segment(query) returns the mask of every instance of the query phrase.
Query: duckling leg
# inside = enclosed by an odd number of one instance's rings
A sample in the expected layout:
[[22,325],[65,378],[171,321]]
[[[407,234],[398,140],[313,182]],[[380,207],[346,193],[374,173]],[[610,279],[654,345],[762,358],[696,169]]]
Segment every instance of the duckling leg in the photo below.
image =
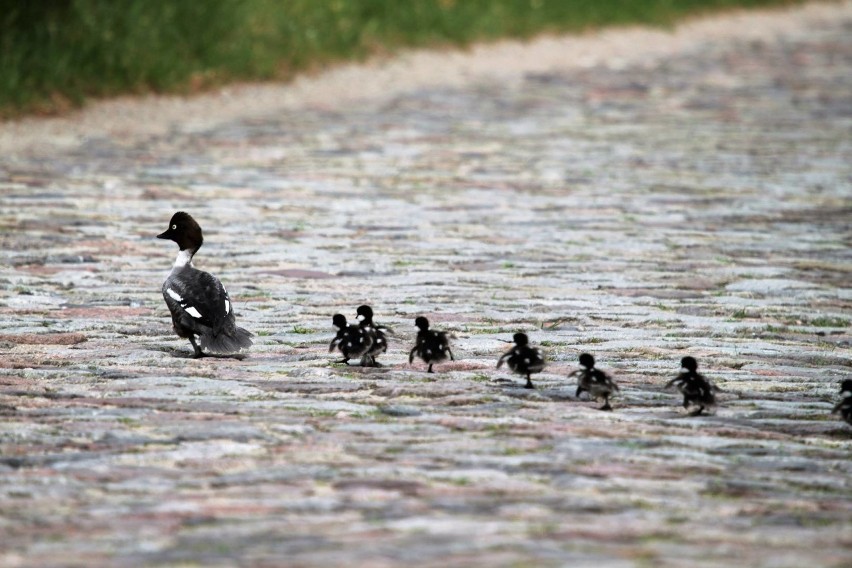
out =
[[531,380],[530,375],[531,374],[527,374],[527,381],[524,388],[530,389],[534,389],[535,388]]
[[610,404],[609,397],[605,397],[605,404],[598,410],[607,411],[612,411],[613,409]]
[[430,362],[427,373],[433,373],[433,369],[432,368],[433,364],[431,363]]
[[189,340],[193,347],[194,351],[193,358],[200,358],[204,356],[203,352],[196,342],[193,335],[189,335]]
[[696,416],[701,415],[705,407],[703,405],[699,405],[699,406],[698,410],[691,413],[690,416]]
[[683,405],[684,408],[688,408],[689,406],[689,401],[688,397],[685,396],[684,398]]
[[343,359],[338,361],[334,361],[335,364],[347,364],[348,366],[349,357],[344,357]]

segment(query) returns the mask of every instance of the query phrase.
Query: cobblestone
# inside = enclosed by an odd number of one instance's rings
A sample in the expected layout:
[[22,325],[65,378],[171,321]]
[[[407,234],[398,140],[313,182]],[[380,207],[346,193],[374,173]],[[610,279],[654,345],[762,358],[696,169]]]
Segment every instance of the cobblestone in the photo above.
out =
[[[789,30],[769,39],[711,43],[647,62],[532,73],[515,85],[477,80],[457,87],[421,88],[387,99],[238,119],[204,130],[142,138],[107,136],[46,153],[32,148],[0,157],[0,322],[0,565],[416,566],[848,566],[852,551],[852,430],[830,414],[841,379],[850,377],[850,215],[852,211],[852,15],[840,5],[834,24]],[[174,336],[159,290],[176,250],[154,237],[180,208],[194,214],[206,232],[196,265],[217,274],[229,289],[239,324],[256,334],[249,357],[191,359],[189,343]],[[351,317],[362,302],[374,306],[377,322],[396,330],[381,369],[336,366],[327,350],[334,312]],[[676,392],[662,390],[688,353],[723,391],[715,416],[687,417]],[[622,386],[610,414],[574,397],[575,381],[565,378],[585,350]],[[418,314],[452,334],[456,361],[437,365],[435,376],[407,362]],[[544,349],[550,362],[531,392],[495,362],[517,330]]]

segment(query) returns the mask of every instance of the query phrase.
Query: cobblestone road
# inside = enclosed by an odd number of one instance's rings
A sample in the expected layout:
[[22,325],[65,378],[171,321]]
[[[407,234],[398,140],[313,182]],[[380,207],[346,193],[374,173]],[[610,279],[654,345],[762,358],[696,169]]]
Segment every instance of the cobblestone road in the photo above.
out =
[[[852,209],[852,18],[842,17],[833,24],[767,40],[713,44],[645,65],[596,66],[571,72],[531,74],[519,86],[479,82],[464,88],[426,89],[357,108],[295,111],[141,141],[105,136],[64,152],[0,155],[0,358],[0,566],[200,565],[505,566],[848,566],[852,557],[852,429],[830,415],[840,379],[850,377],[850,225]],[[173,336],[159,288],[177,249],[154,237],[180,208],[200,220],[207,240],[195,264],[218,275],[230,290],[239,323],[255,333],[256,345],[247,359],[189,359],[190,344]],[[327,352],[334,312],[351,318],[360,303],[371,303],[378,321],[397,331],[381,369],[343,368]],[[687,417],[676,394],[662,389],[688,353],[725,391],[715,416]],[[433,376],[406,362],[420,313],[454,334],[457,359]],[[576,383],[566,377],[587,350],[623,387],[611,414],[573,396]],[[494,363],[515,331],[526,331],[551,361],[532,392]]]

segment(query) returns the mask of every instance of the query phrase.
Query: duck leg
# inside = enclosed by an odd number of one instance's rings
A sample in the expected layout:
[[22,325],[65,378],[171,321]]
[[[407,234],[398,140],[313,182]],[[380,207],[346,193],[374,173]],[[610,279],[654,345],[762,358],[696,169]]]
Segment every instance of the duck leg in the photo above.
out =
[[429,373],[433,373],[433,368],[432,370],[433,365],[434,364],[430,363],[427,372]]
[[204,356],[202,349],[198,346],[193,335],[189,335],[188,339],[192,345],[194,350],[193,358],[200,358]]
[[692,416],[696,416],[701,415],[705,407],[703,405],[699,405],[699,406],[698,410],[691,413],[690,415]]
[[530,375],[531,374],[527,374],[527,380],[524,388],[530,389],[534,389],[535,388],[531,380]]

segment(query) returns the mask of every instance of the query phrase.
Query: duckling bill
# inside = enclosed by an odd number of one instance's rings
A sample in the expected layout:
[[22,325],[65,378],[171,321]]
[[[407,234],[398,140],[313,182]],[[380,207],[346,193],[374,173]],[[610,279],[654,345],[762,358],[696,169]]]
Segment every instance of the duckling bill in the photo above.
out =
[[430,330],[430,325],[427,318],[420,316],[415,319],[415,325],[419,330],[415,345],[411,350],[409,354],[409,365],[413,362],[415,355],[428,364],[428,373],[433,373],[432,368],[434,364],[446,361],[447,359],[454,360],[454,357],[449,345],[449,340],[446,332]]
[[535,374],[541,372],[545,365],[545,359],[541,350],[530,346],[528,336],[523,333],[516,333],[513,337],[515,346],[499,358],[496,368],[500,368],[505,361],[511,370],[521,375],[526,377],[526,381],[525,388],[530,389],[535,388],[531,380],[531,374]]

